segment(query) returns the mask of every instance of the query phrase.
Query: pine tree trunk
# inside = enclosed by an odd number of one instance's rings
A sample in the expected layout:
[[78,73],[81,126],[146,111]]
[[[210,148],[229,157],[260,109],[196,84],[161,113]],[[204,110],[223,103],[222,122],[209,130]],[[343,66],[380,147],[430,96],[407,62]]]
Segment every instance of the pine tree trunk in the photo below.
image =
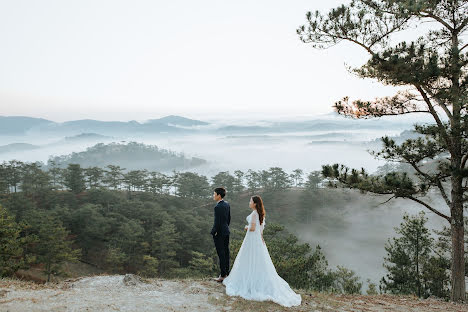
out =
[[419,231],[417,234],[416,240],[417,238],[416,247],[416,268],[417,284],[417,288],[418,296],[420,299],[421,295],[421,287],[420,282],[419,265]]
[[464,301],[466,296],[465,291],[465,272],[464,249],[464,231],[463,208],[463,190],[462,186],[463,178],[461,174],[462,165],[461,162],[462,155],[461,142],[461,123],[462,115],[461,117],[463,103],[460,85],[460,78],[461,70],[459,44],[458,31],[452,31],[452,50],[451,71],[452,75],[451,80],[451,97],[453,108],[453,115],[450,121],[451,123],[453,149],[451,155],[451,161],[452,173],[451,178],[452,184],[451,197],[452,195],[451,220],[452,248],[452,284],[451,301]]
[[463,205],[462,179],[458,174],[457,177],[453,177],[452,188],[452,203],[451,212],[452,219],[451,223],[452,245],[452,284],[451,301],[465,301],[465,272],[464,249],[464,234]]

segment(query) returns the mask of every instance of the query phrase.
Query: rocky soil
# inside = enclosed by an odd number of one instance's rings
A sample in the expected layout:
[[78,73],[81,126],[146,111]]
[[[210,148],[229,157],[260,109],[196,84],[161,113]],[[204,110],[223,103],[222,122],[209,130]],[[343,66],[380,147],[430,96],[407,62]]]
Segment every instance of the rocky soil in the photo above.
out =
[[459,312],[468,311],[468,304],[456,304],[434,299],[420,299],[410,296],[377,295],[373,296],[363,295],[335,295],[323,293],[298,291],[303,298],[301,306],[290,308],[285,308],[271,302],[263,302],[247,301],[238,297],[230,297],[225,294],[223,285],[209,279],[189,279],[179,280],[143,279],[133,275],[98,275],[71,279],[56,283],[39,284],[15,279],[0,279],[0,311],[22,312],[45,311],[163,311],[305,311],[390,311],[395,312],[412,311],[416,312],[455,311]]

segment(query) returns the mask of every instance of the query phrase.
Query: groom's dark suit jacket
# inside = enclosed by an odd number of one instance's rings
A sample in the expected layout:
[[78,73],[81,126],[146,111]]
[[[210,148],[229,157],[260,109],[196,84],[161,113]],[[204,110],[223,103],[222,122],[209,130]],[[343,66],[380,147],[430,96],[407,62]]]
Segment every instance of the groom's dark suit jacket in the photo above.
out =
[[221,235],[225,236],[230,234],[229,227],[230,222],[231,218],[230,213],[230,207],[229,203],[228,203],[223,200],[220,200],[214,208],[214,223],[211,232],[212,235],[216,235],[214,234],[217,233],[217,235]]

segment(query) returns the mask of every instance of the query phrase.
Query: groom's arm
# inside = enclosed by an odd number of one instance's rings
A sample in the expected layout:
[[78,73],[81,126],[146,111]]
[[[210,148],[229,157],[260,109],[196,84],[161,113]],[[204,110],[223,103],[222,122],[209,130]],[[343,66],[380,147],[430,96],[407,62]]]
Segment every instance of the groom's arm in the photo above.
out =
[[228,213],[228,217],[227,221],[228,227],[230,224],[231,217],[230,212],[230,207],[229,205]]
[[215,235],[215,233],[219,232],[220,224],[220,217],[219,206],[215,206],[214,211],[214,223],[211,231],[211,235]]

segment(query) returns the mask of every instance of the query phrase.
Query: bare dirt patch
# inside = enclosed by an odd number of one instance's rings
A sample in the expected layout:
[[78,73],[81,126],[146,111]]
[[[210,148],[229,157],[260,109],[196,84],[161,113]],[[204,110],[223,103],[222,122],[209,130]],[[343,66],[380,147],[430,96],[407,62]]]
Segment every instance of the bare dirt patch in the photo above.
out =
[[468,312],[468,304],[456,304],[434,299],[424,300],[409,296],[377,295],[373,296],[359,295],[337,295],[314,292],[297,291],[302,295],[302,302],[301,306],[290,308],[285,308],[272,302],[262,302],[248,301],[238,297],[230,297],[225,294],[223,285],[209,279],[190,279],[178,280],[156,279],[146,279],[131,275],[99,275],[72,279],[56,283],[37,284],[13,279],[0,279],[0,311],[30,312],[37,311],[198,311],[331,311],[349,312],[353,311],[394,312],[439,312],[443,311]]

